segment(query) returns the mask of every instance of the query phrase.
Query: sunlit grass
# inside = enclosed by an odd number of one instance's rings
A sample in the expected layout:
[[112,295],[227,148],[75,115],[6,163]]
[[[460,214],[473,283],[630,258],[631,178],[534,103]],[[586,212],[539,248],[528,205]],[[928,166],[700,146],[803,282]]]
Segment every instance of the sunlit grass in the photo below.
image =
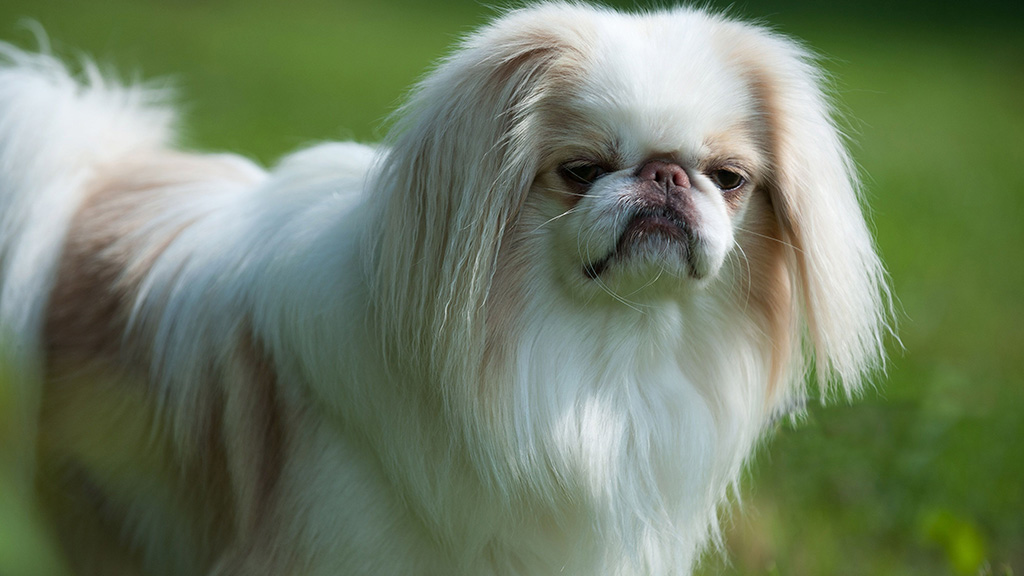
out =
[[31,411],[23,390],[18,387],[18,375],[11,370],[12,362],[4,361],[5,351],[10,349],[0,340],[0,576],[65,576],[66,570],[48,528],[35,505],[30,486],[31,480],[25,469],[24,463],[29,456],[25,444],[26,436],[30,434],[26,419]]

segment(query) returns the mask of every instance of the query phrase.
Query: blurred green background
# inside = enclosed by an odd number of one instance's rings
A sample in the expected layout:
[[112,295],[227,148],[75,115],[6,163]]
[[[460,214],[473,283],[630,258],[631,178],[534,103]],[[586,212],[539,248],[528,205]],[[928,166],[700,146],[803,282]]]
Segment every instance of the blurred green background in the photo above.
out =
[[[893,347],[888,376],[852,403],[824,406],[812,401],[807,418],[796,425],[782,425],[757,458],[742,486],[743,505],[728,521],[729,560],[710,558],[703,568],[707,574],[855,575],[1024,574],[1024,205],[1024,3],[974,3],[967,7],[937,2],[843,1],[823,6],[809,0],[742,0],[725,5],[733,15],[757,19],[804,40],[824,57],[836,87],[868,193],[880,250],[889,268],[900,307],[900,332],[905,351]],[[240,151],[266,162],[297,146],[324,139],[379,140],[385,119],[407,90],[458,37],[485,21],[494,11],[474,1],[414,2],[200,0],[108,1],[0,0],[0,37],[30,47],[35,40],[17,21],[28,16],[43,24],[58,55],[88,54],[129,78],[159,79],[175,86],[183,105],[183,143],[200,149]],[[42,530],[0,472],[0,576],[46,574],[57,570]],[[0,441],[4,433],[3,410],[12,407],[0,397]]]

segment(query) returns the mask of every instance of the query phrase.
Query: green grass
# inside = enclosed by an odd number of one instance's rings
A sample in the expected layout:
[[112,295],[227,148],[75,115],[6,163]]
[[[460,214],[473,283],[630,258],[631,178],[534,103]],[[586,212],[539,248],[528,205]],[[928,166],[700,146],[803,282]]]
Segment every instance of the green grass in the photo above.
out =
[[[873,222],[900,306],[900,334],[905,350],[893,349],[887,377],[852,404],[812,407],[804,423],[782,427],[758,457],[743,490],[743,512],[733,517],[728,538],[731,565],[710,559],[705,570],[711,574],[855,575],[1024,574],[1024,296],[1024,46],[1019,8],[978,5],[965,21],[949,19],[953,9],[944,5],[895,8],[883,2],[843,5],[830,14],[807,2],[779,0],[763,6],[750,2],[736,11],[778,23],[781,30],[802,37],[828,59],[872,207]],[[360,4],[319,0],[283,3],[231,1],[63,2],[55,0],[4,0],[0,5],[0,36],[27,45],[31,37],[15,25],[17,18],[28,15],[42,22],[61,54],[83,52],[143,78],[172,78],[185,105],[184,140],[191,147],[242,151],[267,162],[295,146],[328,138],[379,139],[387,116],[407,89],[458,36],[484,20],[489,11],[471,2]],[[0,519],[0,539],[11,532],[10,517]]]

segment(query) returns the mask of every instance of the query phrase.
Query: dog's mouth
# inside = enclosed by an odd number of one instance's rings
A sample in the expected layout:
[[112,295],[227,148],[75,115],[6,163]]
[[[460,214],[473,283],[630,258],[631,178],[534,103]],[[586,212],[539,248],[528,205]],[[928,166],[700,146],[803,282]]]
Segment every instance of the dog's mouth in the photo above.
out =
[[692,261],[695,245],[695,236],[681,214],[667,207],[641,209],[632,216],[620,235],[613,249],[599,259],[583,263],[583,273],[588,279],[595,280],[602,276],[614,262],[621,262],[635,257],[658,258],[663,260],[672,259],[684,262],[691,276],[696,273]]

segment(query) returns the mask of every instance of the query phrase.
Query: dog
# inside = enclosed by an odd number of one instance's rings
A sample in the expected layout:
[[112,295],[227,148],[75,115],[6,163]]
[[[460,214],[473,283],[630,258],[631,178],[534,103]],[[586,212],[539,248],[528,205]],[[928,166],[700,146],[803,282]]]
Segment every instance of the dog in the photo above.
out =
[[717,512],[773,418],[802,397],[809,378],[828,390],[851,394],[882,367],[892,297],[859,200],[859,185],[820,72],[809,52],[780,34],[707,11],[682,7],[638,14],[557,1],[511,10],[467,38],[414,90],[384,144],[324,143],[294,152],[269,170],[237,155],[191,153],[174,148],[174,113],[155,91],[110,81],[89,64],[77,75],[53,57],[4,46],[0,80],[0,323],[4,363],[29,414],[24,455],[36,496],[75,574],[234,575],[678,575],[691,573],[702,553],[720,541]]

